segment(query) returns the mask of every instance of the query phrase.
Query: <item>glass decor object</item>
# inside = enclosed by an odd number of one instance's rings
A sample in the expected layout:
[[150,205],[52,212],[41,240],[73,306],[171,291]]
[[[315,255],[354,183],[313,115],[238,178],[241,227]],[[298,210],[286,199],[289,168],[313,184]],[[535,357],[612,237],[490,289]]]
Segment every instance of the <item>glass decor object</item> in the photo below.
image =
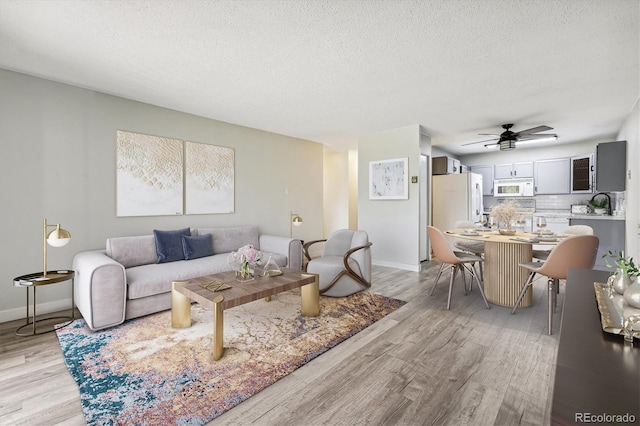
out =
[[263,276],[266,277],[271,277],[275,276],[282,275],[282,272],[279,267],[276,263],[272,258],[273,257],[269,256],[268,260],[264,267],[263,272]]
[[640,309],[640,276],[636,276],[634,281],[626,288],[623,294],[625,301],[632,307]]

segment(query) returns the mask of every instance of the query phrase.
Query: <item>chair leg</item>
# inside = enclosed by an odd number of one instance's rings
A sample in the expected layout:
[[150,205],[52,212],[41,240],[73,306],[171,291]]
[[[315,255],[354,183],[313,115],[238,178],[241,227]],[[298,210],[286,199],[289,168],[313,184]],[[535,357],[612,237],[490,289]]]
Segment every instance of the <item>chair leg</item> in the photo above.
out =
[[452,288],[458,268],[457,269],[456,265],[451,265],[451,273],[450,280],[448,297],[447,304],[447,310],[451,309],[450,308],[450,305],[452,293]]
[[554,280],[550,278],[548,281],[548,301],[549,305],[548,310],[549,310],[548,315],[548,334],[551,335],[552,333],[552,326],[553,312],[554,308],[553,305],[554,301],[553,300],[555,295]]
[[519,304],[525,295],[528,288],[536,274],[535,272],[531,272],[526,281],[512,309],[511,314],[514,314]]
[[445,263],[441,263],[441,266],[437,275],[436,280],[435,280],[430,293],[430,296],[433,295],[435,289],[438,282],[440,278],[442,273],[445,266]]
[[462,265],[460,265],[462,264],[458,265],[458,269],[460,272],[462,276],[464,289],[465,296],[468,295],[468,290],[466,282],[466,278],[465,271]]
[[475,263],[473,263],[469,269],[469,271],[472,277],[471,280],[475,279],[477,283],[477,285],[480,291],[486,307],[488,309],[490,309],[490,307],[485,296],[484,291],[477,273],[475,269]]

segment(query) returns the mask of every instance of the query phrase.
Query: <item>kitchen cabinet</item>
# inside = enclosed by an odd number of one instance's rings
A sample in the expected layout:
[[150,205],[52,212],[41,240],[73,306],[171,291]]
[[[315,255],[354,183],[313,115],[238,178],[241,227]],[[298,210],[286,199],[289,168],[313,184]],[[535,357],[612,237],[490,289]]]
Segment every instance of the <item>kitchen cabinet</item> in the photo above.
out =
[[625,191],[626,187],[626,173],[627,169],[626,162],[626,141],[616,141],[618,142],[601,143],[596,146],[596,188],[598,192],[618,192]]
[[472,173],[476,173],[482,175],[483,195],[493,195],[494,165],[476,165],[469,168]]
[[571,218],[570,225],[586,225],[592,227],[594,231],[594,235],[598,236],[599,242],[598,252],[594,269],[598,269],[603,270],[608,269],[602,255],[610,251],[623,251],[625,248],[625,220],[618,220]]
[[552,194],[570,194],[570,175],[571,163],[570,158],[555,159],[536,161],[534,165],[535,195]]
[[440,175],[449,174],[460,173],[460,161],[456,159],[450,157],[444,156],[434,157],[432,160],[432,175]]
[[534,176],[534,162],[520,162],[518,163],[514,163],[498,164],[494,166],[494,179],[524,178],[529,178]]
[[592,193],[595,187],[595,168],[593,158],[593,154],[590,154],[571,158],[571,193]]

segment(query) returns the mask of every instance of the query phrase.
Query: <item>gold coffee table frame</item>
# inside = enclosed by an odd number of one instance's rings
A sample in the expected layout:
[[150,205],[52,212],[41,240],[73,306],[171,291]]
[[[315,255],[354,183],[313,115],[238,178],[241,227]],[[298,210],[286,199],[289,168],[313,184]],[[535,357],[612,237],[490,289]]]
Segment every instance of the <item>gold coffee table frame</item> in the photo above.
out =
[[[255,280],[242,283],[236,281],[234,271],[200,277],[184,281],[172,281],[172,311],[171,315],[172,327],[177,328],[187,328],[191,326],[191,301],[197,302],[207,309],[213,311],[213,360],[219,360],[224,354],[223,338],[224,328],[224,310],[260,299],[266,299],[278,293],[297,288],[301,288],[301,313],[305,316],[319,316],[319,284],[318,275],[282,268],[283,274],[275,277],[264,277],[256,276]],[[216,280],[232,287],[221,291],[211,291],[200,285]],[[260,271],[256,270],[257,276]]]

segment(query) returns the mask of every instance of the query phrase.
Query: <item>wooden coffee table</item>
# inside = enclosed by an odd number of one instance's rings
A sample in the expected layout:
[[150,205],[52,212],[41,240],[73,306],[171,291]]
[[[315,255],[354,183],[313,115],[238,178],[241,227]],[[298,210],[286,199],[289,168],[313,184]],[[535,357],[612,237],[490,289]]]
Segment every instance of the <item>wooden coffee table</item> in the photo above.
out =
[[[303,316],[317,316],[319,312],[319,286],[318,275],[282,268],[283,274],[275,277],[259,277],[261,270],[256,269],[256,279],[245,283],[237,282],[233,271],[204,276],[184,281],[172,281],[172,327],[177,328],[191,327],[191,301],[197,302],[207,309],[213,310],[213,360],[219,360],[224,354],[223,339],[223,314],[224,310],[260,299],[267,298],[279,293],[296,288],[301,288],[301,311]],[[228,285],[232,288],[214,292],[200,285],[214,280]]]

